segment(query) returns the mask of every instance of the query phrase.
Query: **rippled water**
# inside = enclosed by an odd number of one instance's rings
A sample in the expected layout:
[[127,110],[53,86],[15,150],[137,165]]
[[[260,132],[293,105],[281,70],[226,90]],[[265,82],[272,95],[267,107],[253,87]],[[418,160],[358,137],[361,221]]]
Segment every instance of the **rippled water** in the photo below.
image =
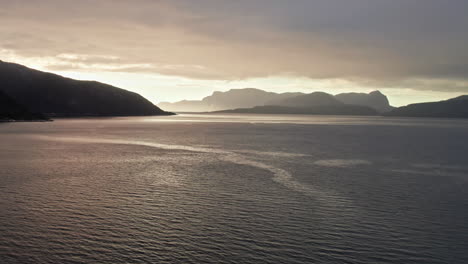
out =
[[0,263],[468,263],[468,121],[457,120],[253,115],[182,115],[173,117],[96,119],[64,119],[49,123],[0,123]]

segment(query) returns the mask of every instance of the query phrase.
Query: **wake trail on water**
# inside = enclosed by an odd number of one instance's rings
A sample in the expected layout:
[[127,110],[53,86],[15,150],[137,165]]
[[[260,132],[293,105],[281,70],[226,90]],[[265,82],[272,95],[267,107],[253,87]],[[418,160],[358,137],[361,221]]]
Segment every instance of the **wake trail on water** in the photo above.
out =
[[291,173],[283,169],[261,162],[250,159],[243,155],[231,151],[227,151],[219,149],[215,149],[203,147],[197,147],[181,145],[173,145],[149,142],[145,141],[123,140],[117,139],[95,138],[75,137],[62,137],[40,136],[36,136],[34,137],[42,140],[57,141],[76,143],[82,143],[111,144],[128,145],[143,146],[167,150],[179,150],[193,152],[213,154],[219,154],[220,159],[231,163],[253,167],[268,171],[273,174],[272,180],[290,189],[316,198],[327,202],[328,203],[332,202],[336,204],[340,203],[341,199],[337,196],[317,189],[309,185],[304,184],[294,179]]

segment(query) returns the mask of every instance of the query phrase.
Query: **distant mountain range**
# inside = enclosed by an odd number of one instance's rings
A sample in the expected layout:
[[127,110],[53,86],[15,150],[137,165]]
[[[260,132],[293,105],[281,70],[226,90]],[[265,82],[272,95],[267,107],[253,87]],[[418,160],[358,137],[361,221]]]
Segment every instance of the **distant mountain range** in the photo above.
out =
[[445,118],[468,118],[468,96],[466,95],[443,101],[426,103],[413,104],[401,107],[382,113],[368,106],[346,104],[339,101],[334,97],[325,93],[313,93],[308,95],[289,98],[273,102],[275,105],[259,106],[248,108],[242,108],[218,111],[222,113],[245,113],[268,114],[304,114],[327,115],[377,115],[401,117],[422,117]]
[[330,94],[322,92],[316,92],[308,94],[300,93],[274,93],[252,88],[244,89],[233,89],[226,92],[215,92],[211,95],[199,101],[182,101],[174,103],[161,103],[160,106],[172,111],[179,112],[201,112],[234,113],[279,114],[355,115],[375,115],[409,117],[431,117],[468,118],[468,96],[462,96],[448,100],[439,102],[424,103],[414,104],[397,108],[391,106],[386,96],[379,91],[375,91],[368,93],[343,93],[334,96]]
[[226,92],[215,92],[211,95],[199,101],[182,101],[174,103],[160,103],[159,106],[171,111],[180,112],[203,112],[227,110],[231,110],[239,108],[251,108],[261,106],[274,106],[297,107],[308,108],[327,105],[332,106],[337,106],[342,104],[368,107],[380,113],[392,110],[393,108],[389,103],[388,98],[377,90],[368,94],[362,93],[352,93],[340,94],[335,96],[321,92],[317,92],[309,94],[299,93],[274,93],[252,88],[246,88],[244,89],[233,89]]
[[424,103],[412,104],[395,109],[385,114],[387,116],[410,117],[424,117],[447,118],[468,118],[468,95],[466,95],[443,101]]
[[168,115],[173,113],[164,111],[159,108],[141,96],[135,93],[109,85],[93,81],[80,81],[67,78],[57,75],[36,70],[17,64],[0,61],[0,89],[19,105],[23,106],[31,112],[38,113],[42,113],[48,116],[76,117],[89,116],[136,116],[159,115]]
[[[258,106],[251,108],[241,108],[230,110],[223,110],[218,112],[229,113],[250,113],[273,114],[306,114],[329,115],[378,115],[379,113],[376,109],[363,105],[353,105],[344,103],[336,98],[335,96],[322,92],[316,92],[309,94],[303,94],[267,102],[268,105]],[[363,97],[367,97],[366,93]]]
[[279,94],[277,93],[264,91],[259,89],[249,88],[243,89],[233,89],[226,92],[215,91],[211,96],[206,97],[201,100],[185,100],[174,103],[168,103],[164,102],[157,105],[160,107],[166,109],[169,111],[180,112],[204,112],[224,110],[238,108],[247,108],[266,104],[271,101],[283,98],[286,98],[302,94],[303,93],[287,93]]

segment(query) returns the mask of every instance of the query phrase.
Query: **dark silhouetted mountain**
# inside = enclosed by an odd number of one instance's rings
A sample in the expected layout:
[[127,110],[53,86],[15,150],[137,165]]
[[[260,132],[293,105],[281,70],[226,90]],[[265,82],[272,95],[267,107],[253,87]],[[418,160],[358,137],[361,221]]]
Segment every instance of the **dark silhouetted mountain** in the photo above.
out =
[[301,93],[286,93],[280,94],[272,92],[267,92],[262,90],[251,88],[246,88],[244,89],[233,89],[226,92],[215,92],[210,96],[204,98],[200,101],[188,101],[186,100],[174,103],[160,103],[159,106],[170,111],[181,112],[203,112],[223,110],[237,108],[247,108],[266,104],[271,101],[295,96]]
[[300,114],[323,115],[376,115],[379,113],[377,111],[369,107],[364,106],[360,106],[340,104],[341,105],[321,105],[306,107],[299,107],[279,106],[273,105],[263,106],[259,106],[251,108],[242,108],[230,110],[217,111],[216,113],[243,113],[266,114]]
[[364,93],[344,93],[336,95],[335,94],[335,98],[343,103],[353,105],[358,105],[371,107],[381,113],[389,112],[394,109],[389,103],[388,98],[383,94],[379,91],[374,91],[368,94]]
[[138,94],[109,85],[93,81],[80,81],[67,78],[53,74],[34,70],[18,64],[8,63],[0,61],[0,79],[1,89],[21,105],[22,105],[34,112],[43,113],[49,116],[135,116],[158,115],[165,115],[172,114],[162,110]]
[[360,94],[356,93],[342,94],[335,96],[322,92],[318,92],[310,94],[298,93],[281,93],[267,92],[262,90],[250,88],[244,89],[233,89],[226,92],[215,92],[211,95],[199,101],[195,100],[189,101],[186,100],[174,103],[160,103],[159,106],[170,111],[181,112],[204,112],[225,110],[241,108],[251,108],[257,106],[275,105],[288,106],[302,106],[307,107],[321,105],[329,105],[333,104],[337,105],[341,102],[345,104],[366,106],[371,107],[380,112],[384,112],[393,109],[389,104],[386,96],[377,91],[369,94]]
[[0,121],[44,121],[49,120],[41,114],[37,114],[33,113],[26,108],[19,104],[4,92],[0,91]]
[[389,116],[412,117],[424,117],[447,118],[468,118],[468,95],[462,96],[447,100],[438,102],[434,102],[413,104],[406,106],[397,108],[390,112],[385,115]]

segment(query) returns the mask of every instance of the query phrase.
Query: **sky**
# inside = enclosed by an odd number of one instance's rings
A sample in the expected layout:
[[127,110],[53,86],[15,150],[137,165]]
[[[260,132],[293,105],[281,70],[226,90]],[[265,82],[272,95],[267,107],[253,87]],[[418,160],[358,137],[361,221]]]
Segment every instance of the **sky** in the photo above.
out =
[[304,92],[323,91],[333,94],[344,92],[368,92],[379,89],[389,97],[391,104],[398,106],[417,102],[442,100],[468,93],[468,0],[215,0],[14,0],[0,0],[0,60],[13,62],[73,78],[100,81],[140,93],[154,103],[187,99],[200,99],[216,91],[224,91],[234,88],[252,87],[277,92],[299,91]]

